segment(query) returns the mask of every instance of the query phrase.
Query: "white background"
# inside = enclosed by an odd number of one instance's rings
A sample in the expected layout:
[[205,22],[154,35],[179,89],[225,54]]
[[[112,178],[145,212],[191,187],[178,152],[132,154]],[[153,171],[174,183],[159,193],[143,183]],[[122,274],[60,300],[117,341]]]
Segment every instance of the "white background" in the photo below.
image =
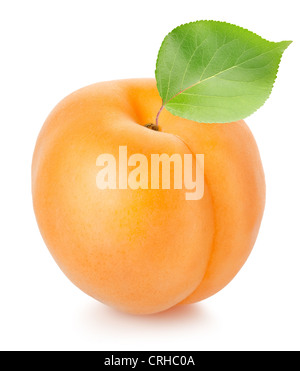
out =
[[[229,1],[188,1],[129,1],[53,0],[49,1],[11,0],[0,2],[0,65],[0,156],[1,166],[0,219],[0,350],[300,350],[300,232],[300,192],[299,45],[300,39],[298,2],[290,0],[280,1]],[[257,140],[265,170],[267,187],[267,204],[258,240],[247,263],[231,283],[219,293],[199,304],[183,307],[153,316],[136,317],[116,312],[84,294],[71,283],[58,268],[44,244],[37,227],[31,203],[30,166],[36,137],[47,115],[62,98],[78,88],[98,81],[136,77],[153,77],[157,52],[165,35],[179,24],[202,19],[224,20],[247,28],[272,41],[291,40],[295,41],[284,54],[277,81],[270,99],[262,108],[246,120]]]

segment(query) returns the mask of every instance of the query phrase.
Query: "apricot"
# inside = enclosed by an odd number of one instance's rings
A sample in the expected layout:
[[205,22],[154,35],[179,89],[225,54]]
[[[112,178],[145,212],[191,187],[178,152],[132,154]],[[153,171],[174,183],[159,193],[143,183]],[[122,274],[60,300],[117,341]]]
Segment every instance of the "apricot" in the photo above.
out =
[[[145,314],[160,312],[178,304],[198,302],[214,294],[228,284],[244,264],[256,240],[263,213],[265,201],[265,187],[264,174],[257,145],[249,129],[244,121],[221,124],[202,124],[174,116],[164,109],[159,117],[159,131],[151,130],[148,124],[154,123],[161,102],[154,79],[131,79],[99,83],[80,89],[64,99],[57,105],[46,120],[38,137],[32,163],[32,191],[34,208],[39,228],[45,242],[56,262],[69,279],[85,293],[106,304],[130,313]],[[186,155],[204,154],[204,196],[198,200],[186,200],[186,189],[130,189],[98,189],[96,179],[100,168],[95,164],[100,154],[109,153],[117,158],[120,146],[127,146],[128,155],[140,153],[150,160],[151,154]]]

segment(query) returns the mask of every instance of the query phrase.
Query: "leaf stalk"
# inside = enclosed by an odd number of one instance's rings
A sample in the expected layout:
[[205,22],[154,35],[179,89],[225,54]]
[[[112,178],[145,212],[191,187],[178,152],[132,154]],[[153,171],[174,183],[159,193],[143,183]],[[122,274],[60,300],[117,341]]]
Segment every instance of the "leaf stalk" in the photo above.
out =
[[164,105],[163,103],[157,114],[155,124],[158,129],[158,121],[160,114],[162,111],[164,107]]

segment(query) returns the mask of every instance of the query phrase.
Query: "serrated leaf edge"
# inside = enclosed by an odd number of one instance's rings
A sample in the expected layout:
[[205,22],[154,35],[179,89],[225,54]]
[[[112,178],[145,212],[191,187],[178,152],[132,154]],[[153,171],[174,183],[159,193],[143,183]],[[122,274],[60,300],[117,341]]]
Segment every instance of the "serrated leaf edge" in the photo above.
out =
[[[158,63],[161,53],[163,45],[168,36],[174,32],[180,27],[198,23],[204,23],[208,22],[217,23],[228,24],[226,25],[234,26],[239,29],[247,31],[258,37],[260,39],[269,43],[276,44],[281,43],[279,42],[270,41],[262,37],[256,33],[244,27],[224,21],[208,20],[196,20],[198,21],[193,21],[186,23],[180,25],[171,30],[164,38],[157,55],[155,73],[158,91],[160,95],[160,89],[158,85],[157,76]],[[283,54],[283,52],[279,59],[277,67],[275,71],[275,77],[272,84],[267,97],[262,104],[257,107],[252,113],[246,116],[237,118],[232,120],[232,122],[244,119],[250,116],[259,110],[266,102],[269,98],[271,94],[278,75],[279,67]],[[165,103],[164,104],[163,99],[161,96],[162,100],[162,107],[164,107],[177,117],[181,117],[187,119],[189,119],[184,117],[176,115],[169,110],[166,106],[170,100],[174,98],[174,96]],[[284,50],[286,50],[288,46],[293,42],[288,40],[286,41],[280,41],[288,43]],[[204,122],[207,123],[216,123],[215,121]],[[221,123],[225,123],[228,121],[221,121],[217,123]],[[179,91],[175,96],[181,93],[183,91]],[[186,90],[192,87],[188,87]],[[192,121],[197,121],[196,119]],[[224,72],[226,71],[222,71],[222,73]]]

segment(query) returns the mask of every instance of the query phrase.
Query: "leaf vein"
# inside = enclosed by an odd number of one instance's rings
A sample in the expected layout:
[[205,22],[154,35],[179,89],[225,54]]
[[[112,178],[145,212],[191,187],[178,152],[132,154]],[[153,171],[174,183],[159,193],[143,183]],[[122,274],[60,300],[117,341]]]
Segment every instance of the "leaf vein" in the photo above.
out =
[[[276,49],[278,49],[282,46],[276,46],[278,47],[269,50],[256,56],[238,64],[230,67],[222,71],[220,71],[214,75],[208,77],[195,83],[190,86],[179,92],[167,101],[166,103],[170,102],[174,97],[193,87],[211,79],[216,77],[220,78],[219,76],[224,73],[235,68],[239,67],[245,63],[246,63],[256,58],[261,57],[261,56],[269,53],[275,50]],[[246,82],[248,81],[243,81]]]
[[[185,77],[186,74],[190,63],[192,59],[198,50],[203,44],[206,40],[206,37],[195,49],[188,62],[185,70],[183,76],[181,84],[181,86],[180,90],[182,90],[183,84]],[[203,59],[203,56],[202,57]]]
[[166,96],[166,100],[167,99],[169,91],[170,85],[171,75],[174,68],[175,63],[176,59],[177,56],[179,51],[180,51],[181,47],[188,35],[188,32],[183,38],[179,45],[177,50],[175,54],[173,62],[172,67],[169,73],[168,84]]

